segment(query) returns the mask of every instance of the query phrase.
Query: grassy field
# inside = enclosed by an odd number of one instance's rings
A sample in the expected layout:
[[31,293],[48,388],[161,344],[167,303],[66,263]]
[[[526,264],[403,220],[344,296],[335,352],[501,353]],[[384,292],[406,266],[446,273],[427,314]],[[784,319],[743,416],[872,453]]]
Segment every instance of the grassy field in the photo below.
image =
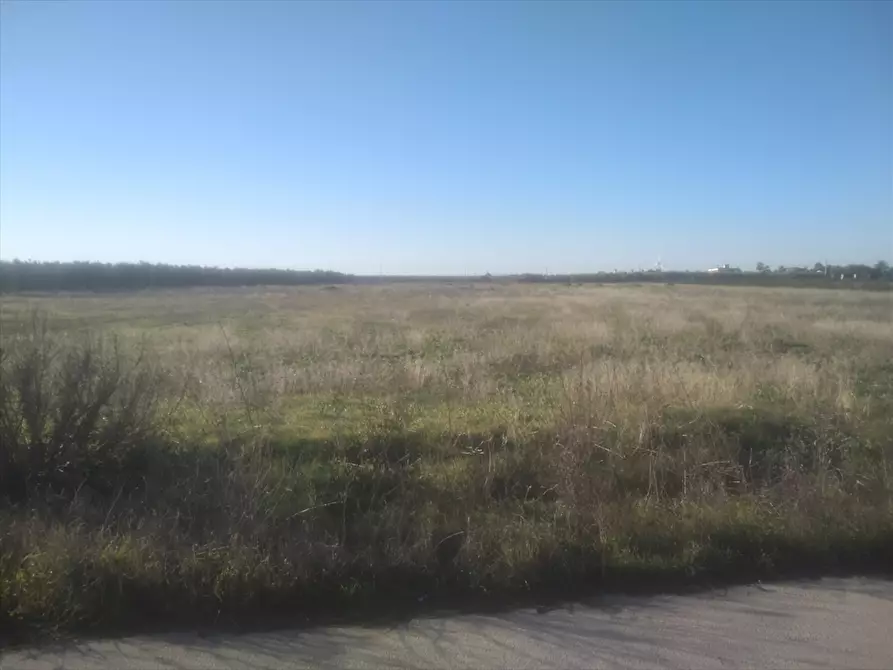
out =
[[677,583],[835,570],[866,570],[893,566],[893,295],[848,291],[648,285],[648,286],[457,284],[198,290],[109,295],[4,296],[0,299],[2,336],[0,407],[0,626],[28,631],[247,621],[272,615],[317,616],[390,603],[618,588],[658,588]]

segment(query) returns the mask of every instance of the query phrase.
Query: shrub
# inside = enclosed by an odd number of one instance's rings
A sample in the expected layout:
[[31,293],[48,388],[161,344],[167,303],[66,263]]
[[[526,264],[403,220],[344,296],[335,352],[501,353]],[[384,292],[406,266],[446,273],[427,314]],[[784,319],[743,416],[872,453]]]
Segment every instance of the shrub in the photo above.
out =
[[0,499],[17,504],[38,495],[51,495],[67,499],[84,486],[101,495],[109,495],[116,487],[125,484],[127,466],[153,438],[160,377],[149,363],[144,348],[130,354],[125,353],[116,339],[85,336],[79,338],[63,337],[49,333],[44,321],[35,317],[30,332],[7,341],[0,351]]

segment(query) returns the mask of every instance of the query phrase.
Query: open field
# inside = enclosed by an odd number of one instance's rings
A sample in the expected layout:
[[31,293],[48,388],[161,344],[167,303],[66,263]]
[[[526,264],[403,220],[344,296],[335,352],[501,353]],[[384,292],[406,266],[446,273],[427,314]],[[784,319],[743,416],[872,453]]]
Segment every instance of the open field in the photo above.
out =
[[2,372],[0,391],[0,625],[21,629],[243,621],[262,615],[316,615],[379,603],[581,589],[655,587],[684,581],[893,566],[893,294],[851,291],[650,285],[584,286],[456,283],[227,290],[206,289],[109,295],[5,296],[1,298]]

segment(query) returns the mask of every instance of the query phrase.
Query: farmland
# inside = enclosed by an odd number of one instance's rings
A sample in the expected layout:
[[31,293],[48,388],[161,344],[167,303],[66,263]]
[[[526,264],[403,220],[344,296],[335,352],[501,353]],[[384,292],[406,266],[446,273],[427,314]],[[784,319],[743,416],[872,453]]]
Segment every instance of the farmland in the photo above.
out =
[[112,294],[7,295],[0,298],[3,367],[0,388],[0,623],[22,631],[249,620],[269,614],[308,617],[389,603],[621,588],[660,588],[681,583],[840,570],[870,570],[893,564],[893,300],[890,293],[804,289],[654,285],[457,283],[194,289]]

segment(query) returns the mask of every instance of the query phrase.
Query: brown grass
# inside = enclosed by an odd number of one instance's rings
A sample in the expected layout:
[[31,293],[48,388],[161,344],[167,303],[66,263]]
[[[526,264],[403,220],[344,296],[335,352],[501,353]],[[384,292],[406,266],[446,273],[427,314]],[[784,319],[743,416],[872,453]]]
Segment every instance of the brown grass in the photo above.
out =
[[[864,568],[893,563],[893,295],[855,292],[678,286],[533,286],[484,284],[158,292],[111,296],[4,297],[1,304],[5,417],[11,421],[31,407],[12,373],[29,356],[53,351],[41,380],[47,408],[39,431],[4,433],[3,456],[15,464],[27,495],[11,496],[11,475],[0,490],[0,619],[23,628],[243,619],[263,613],[318,613],[386,600],[667,583],[711,576],[773,575],[800,569]],[[86,351],[94,351],[94,367],[83,372],[85,382],[109,381],[101,370],[125,370],[97,414],[107,422],[83,432],[76,460],[64,459],[58,408],[79,398],[70,380]],[[143,400],[153,430],[121,433],[120,450],[108,450],[103,425],[131,426],[122,419],[137,378],[153,392]],[[45,314],[48,333],[42,340],[33,330],[32,310]],[[40,465],[21,466],[35,450],[58,455]],[[54,474],[66,462],[64,487]]]

